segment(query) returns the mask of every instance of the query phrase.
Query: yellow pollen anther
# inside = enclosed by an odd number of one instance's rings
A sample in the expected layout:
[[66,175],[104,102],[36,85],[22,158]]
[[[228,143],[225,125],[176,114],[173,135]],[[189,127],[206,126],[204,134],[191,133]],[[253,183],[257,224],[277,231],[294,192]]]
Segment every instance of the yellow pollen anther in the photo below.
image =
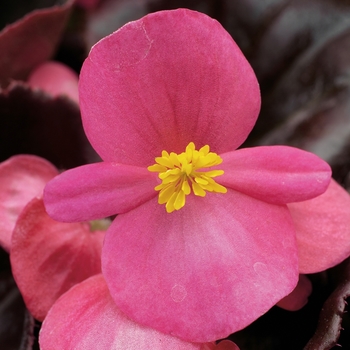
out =
[[166,151],[162,151],[162,156],[154,158],[157,163],[147,168],[150,172],[159,172],[159,177],[162,181],[161,185],[156,186],[155,190],[159,191],[158,204],[164,204],[168,213],[181,209],[185,204],[187,195],[193,191],[194,195],[203,197],[206,195],[206,191],[220,193],[226,193],[227,189],[223,186],[215,182],[213,178],[221,175],[225,172],[222,170],[217,170],[199,171],[203,168],[210,168],[222,163],[222,158],[215,153],[211,152],[208,145],[204,146],[197,151],[193,142],[189,142],[184,153],[178,154],[171,152],[170,154]]

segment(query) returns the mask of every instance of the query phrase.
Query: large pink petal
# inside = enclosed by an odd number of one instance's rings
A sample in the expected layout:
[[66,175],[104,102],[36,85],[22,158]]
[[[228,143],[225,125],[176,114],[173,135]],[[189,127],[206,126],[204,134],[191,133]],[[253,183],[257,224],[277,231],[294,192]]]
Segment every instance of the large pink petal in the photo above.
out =
[[332,180],[326,192],[318,197],[304,202],[288,204],[296,229],[299,255],[300,273],[313,273],[325,270],[338,264],[350,255],[350,196],[342,187]]
[[101,218],[128,211],[150,199],[157,196],[157,192],[153,188],[159,184],[157,176],[144,168],[104,162],[91,164],[68,170],[61,174],[48,183],[44,191],[44,201],[48,214],[53,218],[60,221],[71,222],[76,222]]
[[104,235],[104,231],[97,231],[91,232],[88,223],[76,223],[70,224],[56,222],[47,216],[42,200],[33,199],[23,210],[18,219],[12,237],[12,244],[10,257],[13,274],[27,307],[36,319],[43,320],[56,299],[74,285],[91,276],[101,272],[101,256],[102,242]]
[[298,266],[294,227],[290,216],[286,207],[272,205],[231,190],[224,194],[208,193],[205,199],[190,195],[184,208],[170,214],[166,213],[165,208],[153,200],[125,214],[119,215],[112,224],[106,235],[102,253],[102,270],[113,297],[119,307],[131,318],[140,323],[189,341],[204,342],[222,338],[246,326],[264,313],[283,297],[291,292],[298,280]]
[[136,324],[119,311],[110,295],[102,275],[98,275],[90,278],[71,289],[57,301],[49,312],[41,328],[39,340],[41,350],[63,349],[68,350],[109,350],[113,349],[132,350],[200,350],[205,349],[204,345],[188,343],[176,338]]
[[93,47],[82,69],[79,83],[81,110],[85,131],[94,148],[104,160],[134,165],[146,166],[154,163],[154,158],[160,155],[162,150],[182,152],[191,140],[199,147],[209,144],[214,152],[221,153],[235,149],[244,141],[255,123],[260,107],[260,98],[258,84],[252,69],[231,37],[218,22],[203,14],[185,9],[179,9],[172,11],[163,11],[150,14],[137,21],[128,23],[116,32],[103,39]]
[[41,196],[44,187],[47,182],[59,173],[54,166],[46,160],[36,156],[28,155],[18,155],[10,158],[0,164],[0,245],[9,252],[11,244],[11,235],[17,219],[21,211],[30,200],[36,196]]
[[331,176],[331,170],[329,165],[314,154],[296,148],[284,146],[260,146],[262,147],[247,148],[222,154],[223,162],[218,167],[226,172],[217,178],[217,182],[225,186],[236,190],[258,199],[275,204],[283,204],[292,202],[303,201],[318,196],[326,190],[329,184]]

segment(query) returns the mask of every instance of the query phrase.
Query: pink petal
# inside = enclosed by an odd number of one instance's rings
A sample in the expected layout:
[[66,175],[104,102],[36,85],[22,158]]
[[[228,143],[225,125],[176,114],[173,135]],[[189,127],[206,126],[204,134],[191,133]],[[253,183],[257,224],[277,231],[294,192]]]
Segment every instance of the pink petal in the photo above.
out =
[[84,223],[74,224],[59,223],[49,218],[45,211],[42,200],[33,199],[24,209],[20,215],[13,233],[10,258],[13,274],[27,307],[36,319],[43,320],[56,299],[74,285],[91,276],[100,273],[101,248],[104,232],[100,231],[91,232],[88,224]]
[[78,104],[79,103],[78,96],[78,75],[71,69],[67,66],[61,63],[52,61],[47,61],[39,66],[32,72],[27,81],[29,85],[33,88],[39,88],[54,97],[64,95],[70,98],[70,99]]
[[222,27],[218,22],[203,14],[185,9],[171,11],[163,11],[150,14],[137,21],[128,23],[116,32],[103,39],[93,47],[82,68],[79,85],[82,116],[85,131],[94,148],[104,160],[134,165],[147,166],[154,163],[154,158],[160,155],[162,150],[183,152],[188,143],[192,141],[199,147],[208,143],[214,152],[222,153],[236,148],[244,141],[255,123],[260,107],[259,87],[252,69],[230,35]]
[[262,202],[235,191],[229,191],[225,194],[208,193],[205,199],[190,195],[184,208],[169,215],[154,199],[129,212],[118,216],[112,224],[106,235],[102,255],[102,270],[112,295],[120,309],[137,322],[189,341],[204,342],[222,338],[246,326],[264,313],[283,297],[291,292],[297,283],[298,275],[298,266],[294,227],[289,214],[285,206],[277,206]]
[[328,164],[313,154],[296,148],[284,146],[260,146],[262,147],[246,148],[220,155],[224,162],[217,167],[225,171],[225,173],[217,178],[217,182],[225,186],[236,190],[258,199],[275,204],[282,204],[299,201],[303,201],[317,196],[324,192],[328,186],[331,176],[331,170]]
[[201,344],[188,343],[176,338],[139,325],[130,320],[121,313],[110,296],[102,274],[90,278],[72,288],[57,301],[49,312],[41,328],[39,341],[41,350],[53,350],[53,344],[55,349],[74,350],[108,350],[112,349],[135,350],[203,350]]
[[18,155],[10,158],[0,164],[0,245],[9,252],[11,244],[11,237],[14,226],[19,214],[25,206],[33,197],[42,195],[42,191],[47,181],[53,178],[58,173],[55,167],[47,161],[39,157],[30,155]]
[[313,273],[325,270],[338,264],[350,255],[350,196],[345,190],[332,179],[332,180],[326,192],[318,197],[304,202],[288,204],[296,228],[299,257],[299,265],[300,273]]
[[157,192],[153,188],[159,184],[156,174],[150,172],[145,168],[124,165],[113,163],[100,162],[68,170],[55,178],[46,185],[44,192],[44,198],[45,206],[49,215],[56,220],[68,222],[76,222],[101,218],[128,211],[150,199],[157,196]]
[[288,295],[279,301],[276,305],[286,310],[291,311],[296,311],[300,309],[306,305],[308,301],[308,297],[309,297],[312,291],[312,284],[308,277],[304,275],[299,275],[299,281],[295,289]]

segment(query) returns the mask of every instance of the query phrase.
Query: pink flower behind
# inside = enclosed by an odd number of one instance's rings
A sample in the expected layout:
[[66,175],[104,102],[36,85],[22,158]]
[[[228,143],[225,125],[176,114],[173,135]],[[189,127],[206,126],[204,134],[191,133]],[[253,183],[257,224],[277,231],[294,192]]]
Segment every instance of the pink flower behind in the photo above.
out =
[[51,95],[54,97],[62,95],[67,97],[78,104],[78,76],[73,70],[61,63],[53,61],[47,61],[34,69],[31,73],[27,81],[29,85],[33,88],[38,88]]
[[26,205],[18,219],[12,235],[12,242],[10,258],[13,275],[19,288],[28,309],[35,318],[41,321],[45,318],[48,311],[59,297],[73,286],[89,277],[101,273],[101,253],[104,231],[91,232],[89,223],[63,223],[52,220],[46,213],[42,199],[35,198]]
[[101,272],[101,253],[104,231],[91,232],[89,223],[74,223],[70,224],[53,221],[47,214],[41,198],[43,189],[46,183],[58,173],[57,169],[50,163],[44,159],[31,155],[17,155],[0,164],[0,208],[1,222],[0,243],[10,254],[12,272],[28,309],[36,319],[43,320],[47,312],[60,295],[74,285],[91,276]]
[[79,86],[83,124],[89,140],[104,162],[69,170],[53,180],[45,187],[44,200],[48,213],[55,219],[69,222],[94,219],[119,214],[107,232],[102,253],[102,270],[113,299],[122,312],[136,322],[192,342],[207,342],[222,338],[248,325],[294,289],[298,279],[298,254],[294,225],[286,203],[304,201],[319,195],[327,189],[331,174],[329,166],[313,154],[290,147],[276,146],[235,150],[246,138],[255,123],[260,107],[259,89],[254,73],[234,41],[219,23],[200,13],[182,9],[151,14],[138,21],[129,23],[94,46],[81,71]]
[[17,219],[21,211],[30,200],[37,196],[42,196],[42,192],[46,183],[51,179],[58,174],[57,169],[49,162],[39,157],[31,155],[18,155],[10,158],[0,164],[0,244],[5,250],[10,251],[12,233]]

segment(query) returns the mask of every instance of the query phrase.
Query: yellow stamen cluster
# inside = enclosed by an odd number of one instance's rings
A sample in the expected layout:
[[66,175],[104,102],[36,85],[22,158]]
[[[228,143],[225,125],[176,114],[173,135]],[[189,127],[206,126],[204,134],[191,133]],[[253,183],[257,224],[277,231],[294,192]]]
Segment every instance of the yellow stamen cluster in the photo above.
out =
[[170,154],[166,151],[162,151],[162,156],[155,158],[156,164],[148,167],[148,170],[152,172],[159,172],[159,177],[162,181],[161,185],[156,186],[155,190],[159,191],[158,204],[165,204],[168,213],[181,209],[185,204],[187,195],[191,194],[191,189],[196,196],[205,197],[206,191],[226,194],[227,190],[224,186],[217,184],[213,178],[223,174],[224,170],[211,170],[203,172],[198,170],[205,168],[209,168],[222,163],[222,158],[215,153],[211,152],[208,144],[196,151],[194,142],[190,142],[183,153],[179,154],[172,152]]

